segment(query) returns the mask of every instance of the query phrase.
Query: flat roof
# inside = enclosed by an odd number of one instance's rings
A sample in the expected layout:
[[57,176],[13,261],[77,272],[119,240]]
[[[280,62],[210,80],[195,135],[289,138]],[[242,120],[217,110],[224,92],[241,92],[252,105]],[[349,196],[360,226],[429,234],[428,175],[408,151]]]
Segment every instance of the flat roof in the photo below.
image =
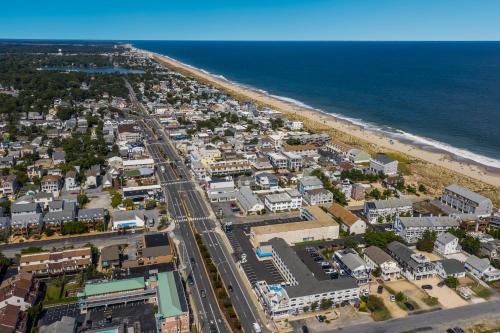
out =
[[295,222],[261,226],[251,227],[251,232],[257,235],[276,233],[290,232],[302,230],[306,230],[325,227],[335,226],[337,224],[334,220],[330,219],[328,220],[318,220]]
[[92,296],[111,293],[117,292],[121,292],[130,290],[143,289],[145,286],[144,277],[137,277],[135,278],[125,279],[94,283],[90,283],[85,285],[84,292],[85,296]]

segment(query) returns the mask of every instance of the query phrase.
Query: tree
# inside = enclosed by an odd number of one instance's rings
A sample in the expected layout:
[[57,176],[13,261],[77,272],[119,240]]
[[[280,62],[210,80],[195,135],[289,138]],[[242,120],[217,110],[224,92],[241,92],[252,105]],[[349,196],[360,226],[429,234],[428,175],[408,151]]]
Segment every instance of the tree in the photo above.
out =
[[72,234],[81,234],[87,232],[87,228],[85,224],[83,222],[79,221],[71,221],[63,224],[63,227],[61,232],[63,235]]
[[78,203],[80,208],[83,208],[89,201],[88,197],[87,196],[85,193],[80,193],[82,194],[78,194],[77,199]]
[[427,189],[425,185],[424,184],[420,184],[418,188],[418,191],[422,193],[426,193],[427,191]]
[[434,244],[438,235],[434,232],[429,230],[426,230],[423,235],[421,239],[418,240],[416,246],[418,250],[428,252],[432,252],[434,248]]
[[457,278],[452,276],[448,276],[444,281],[445,283],[449,288],[456,289],[459,284],[459,282]]
[[309,310],[309,306],[304,306],[303,308],[303,312],[308,312]]
[[331,308],[333,304],[332,300],[328,299],[322,299],[320,304],[320,308],[321,310],[325,310]]
[[114,192],[112,196],[111,205],[114,209],[115,208],[121,204],[123,199],[122,195],[118,192]]
[[349,238],[344,242],[344,246],[348,248],[351,248],[356,251],[358,250],[358,242],[354,239],[353,238]]
[[376,246],[386,250],[388,244],[393,241],[403,242],[401,237],[392,232],[386,231],[381,231],[383,232],[372,230],[367,230],[364,236],[366,246]]
[[471,236],[466,236],[461,242],[462,249],[471,254],[477,255],[479,253],[480,247],[480,240]]
[[398,292],[395,296],[395,300],[399,302],[403,302],[405,299],[405,297],[403,293],[402,292]]
[[310,307],[311,311],[315,311],[318,307],[318,302],[316,301],[314,302],[310,305]]
[[123,200],[123,205],[128,208],[132,208],[134,204],[133,200],[130,198],[125,198],[127,199]]

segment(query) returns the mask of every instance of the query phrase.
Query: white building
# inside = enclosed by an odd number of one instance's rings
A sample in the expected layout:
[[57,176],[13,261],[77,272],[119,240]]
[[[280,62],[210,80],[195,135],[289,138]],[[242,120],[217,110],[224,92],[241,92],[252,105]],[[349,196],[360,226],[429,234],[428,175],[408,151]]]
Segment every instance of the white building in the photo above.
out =
[[341,275],[347,275],[352,277],[356,280],[359,285],[368,283],[369,278],[371,270],[371,267],[352,249],[346,248],[346,249],[334,252],[334,258],[339,266]]
[[298,191],[302,194],[306,193],[305,192],[305,191],[317,189],[321,189],[323,188],[323,184],[321,180],[318,177],[314,176],[305,176],[299,180],[298,187]]
[[455,259],[446,259],[435,262],[436,273],[444,279],[448,277],[452,277],[459,278],[465,277],[466,273],[465,272],[464,263],[461,262]]
[[469,214],[477,214],[475,215],[486,217],[491,215],[493,208],[491,200],[477,193],[456,184],[452,184],[445,189],[441,197],[441,202],[450,207],[462,213]]
[[489,259],[485,258],[479,258],[475,255],[471,255],[465,262],[465,269],[479,279],[481,279],[487,282],[495,281],[500,279],[500,271],[492,266],[491,265]]
[[273,167],[279,169],[286,169],[288,164],[287,159],[286,157],[279,153],[269,153],[268,156],[270,162]]
[[447,232],[445,232],[438,236],[434,245],[434,251],[440,255],[444,256],[452,254],[458,253],[462,250],[459,244],[459,239],[455,236]]
[[285,317],[291,315],[295,315],[303,312],[305,307],[311,308],[314,303],[318,308],[323,299],[329,300],[335,305],[354,303],[359,300],[359,288],[355,279],[348,277],[340,279],[330,280],[318,280],[305,264],[301,261],[293,249],[283,240],[279,238],[273,238],[268,242],[271,249],[273,262],[286,281],[287,286],[277,285],[270,285],[265,281],[258,281],[254,288],[260,302],[267,316],[271,318]]
[[393,220],[393,228],[394,232],[404,239],[406,242],[411,243],[417,242],[423,235],[425,231],[430,231],[435,232],[438,236],[446,232],[447,230],[459,227],[459,222],[456,218],[448,216],[428,216],[424,217],[398,217]]
[[242,186],[239,190],[236,191],[235,196],[239,206],[245,214],[256,214],[261,211],[265,209],[265,207],[261,200],[254,194],[250,187],[246,186]]
[[378,154],[370,159],[370,171],[373,173],[382,173],[386,175],[396,175],[398,172],[398,161],[390,158],[384,154]]
[[384,219],[388,216],[392,217],[396,217],[403,213],[413,213],[413,208],[412,204],[409,200],[402,198],[392,198],[385,200],[377,200],[369,201],[365,202],[364,209],[364,214],[370,223],[377,223],[377,221],[380,217]]
[[285,124],[286,127],[291,130],[294,131],[302,130],[303,128],[303,122],[299,121],[287,121]]
[[217,178],[213,179],[209,182],[206,190],[208,198],[212,202],[219,202],[232,201],[236,199],[236,190],[234,182],[232,177],[229,176],[224,178]]
[[364,250],[364,259],[369,267],[373,270],[380,267],[380,275],[383,280],[395,280],[399,278],[401,274],[401,269],[396,261],[388,254],[378,247],[374,246],[370,246]]
[[299,170],[302,168],[303,164],[303,159],[300,155],[293,152],[282,152],[283,156],[287,159],[287,165],[288,169],[293,170]]
[[293,210],[300,209],[302,206],[302,198],[300,194],[297,190],[294,189],[290,190],[286,190],[285,192],[267,195],[264,200],[264,205],[265,203],[266,208],[272,212],[277,212]]

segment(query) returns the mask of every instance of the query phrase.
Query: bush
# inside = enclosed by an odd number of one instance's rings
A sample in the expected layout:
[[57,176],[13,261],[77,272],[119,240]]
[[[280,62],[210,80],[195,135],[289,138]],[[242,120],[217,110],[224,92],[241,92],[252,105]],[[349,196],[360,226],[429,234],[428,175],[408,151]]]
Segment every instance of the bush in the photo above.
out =
[[371,294],[368,298],[367,305],[368,309],[372,312],[378,311],[384,308],[384,305],[382,299],[376,296],[372,295]]
[[444,281],[445,283],[449,288],[456,289],[459,283],[458,279],[456,277],[448,276]]
[[396,301],[401,302],[403,302],[405,298],[404,294],[402,292],[398,292],[395,296]]

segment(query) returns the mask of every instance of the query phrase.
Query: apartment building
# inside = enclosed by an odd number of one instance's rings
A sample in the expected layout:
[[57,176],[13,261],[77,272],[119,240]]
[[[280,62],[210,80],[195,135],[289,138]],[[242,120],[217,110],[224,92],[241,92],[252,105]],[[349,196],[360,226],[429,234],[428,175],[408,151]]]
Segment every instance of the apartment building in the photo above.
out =
[[45,252],[21,255],[19,267],[19,271],[32,273],[36,277],[58,276],[64,274],[81,272],[82,271],[92,264],[92,255],[90,247],[71,249],[59,251]]
[[302,197],[298,191],[294,189],[291,189],[284,192],[266,195],[264,199],[264,204],[267,209],[272,212],[277,212],[288,211],[302,208]]
[[268,153],[267,155],[272,166],[277,169],[286,169],[288,165],[288,162],[287,157],[279,153],[271,152],[272,153]]
[[314,303],[318,307],[324,299],[330,301],[333,305],[348,304],[358,302],[360,295],[359,287],[355,279],[349,277],[333,280],[318,280],[305,264],[301,261],[295,252],[283,239],[278,238],[274,238],[269,241],[269,244],[272,248],[272,258],[273,262],[286,281],[286,285],[271,285],[264,281],[257,282],[254,288],[259,299],[267,316],[271,318],[278,318],[302,313],[305,307],[311,308]]
[[413,212],[413,207],[411,201],[403,198],[391,198],[384,200],[374,200],[365,202],[363,211],[369,223],[377,223],[379,218],[386,219],[388,216],[392,218],[398,216],[403,213],[407,214]]
[[407,243],[415,243],[422,237],[425,231],[430,231],[435,232],[438,236],[451,229],[459,227],[459,222],[456,218],[448,216],[426,216],[424,217],[398,217],[393,220],[393,225],[392,225],[394,232],[403,238]]
[[436,273],[434,264],[424,254],[416,253],[405,245],[396,241],[389,243],[387,248],[390,254],[399,264],[405,277],[410,280],[418,280],[433,277]]
[[462,213],[469,214],[474,214],[478,216],[486,217],[491,215],[493,208],[491,200],[481,195],[461,186],[456,184],[452,184],[445,189],[441,197],[440,201],[444,204]]
[[139,125],[133,124],[121,124],[117,126],[118,140],[122,141],[126,142],[131,143],[139,142],[142,138],[142,130]]
[[303,165],[303,160],[302,156],[299,155],[294,152],[282,152],[282,154],[287,160],[287,168],[291,170],[298,170],[302,169]]
[[297,188],[300,193],[303,194],[307,191],[317,189],[321,189],[323,188],[323,184],[321,180],[318,177],[314,176],[305,176],[299,180]]

